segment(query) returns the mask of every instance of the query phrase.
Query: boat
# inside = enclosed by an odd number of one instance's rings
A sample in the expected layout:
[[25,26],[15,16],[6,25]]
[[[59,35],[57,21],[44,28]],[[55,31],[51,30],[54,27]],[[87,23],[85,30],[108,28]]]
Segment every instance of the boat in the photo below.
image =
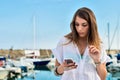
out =
[[120,63],[118,63],[117,54],[112,54],[112,56],[110,60],[108,61],[112,63],[107,66],[107,70],[110,72],[120,72]]
[[9,71],[4,68],[0,67],[0,80],[7,80],[7,77],[9,73]]
[[6,59],[4,56],[0,56],[0,80],[7,80],[7,77],[9,73],[9,71],[2,67],[6,66],[5,65]]
[[4,56],[0,56],[0,67],[1,67],[5,66],[6,58]]
[[[9,60],[9,65],[10,63],[13,64],[16,69],[19,68],[20,68],[22,72],[29,72],[29,70],[33,70],[34,69],[34,65],[32,63],[24,61],[24,58],[23,60],[22,56],[20,60]],[[12,67],[11,68],[12,70]],[[14,68],[13,67],[13,69],[14,69]]]
[[110,52],[112,44],[115,38],[114,38],[116,34],[119,35],[118,36],[120,35],[118,34],[120,33],[117,34],[118,31],[119,32],[119,31],[118,27],[120,26],[118,26],[119,22],[118,20],[117,26],[115,28],[114,33],[112,37],[112,39],[110,42],[110,27],[108,22],[108,56],[110,57],[109,61],[108,61],[106,66],[108,71],[111,72],[115,72],[113,73],[118,72],[120,72],[120,58],[119,47],[119,43],[118,45],[119,41],[119,37],[117,37],[118,38],[117,42],[118,40],[117,44],[116,44],[118,49],[116,53],[115,54],[111,54]]
[[32,63],[30,62],[32,62],[34,66],[37,66],[46,65],[51,61],[50,58],[43,58],[45,59],[39,58],[40,56],[40,51],[35,47],[37,47],[36,44],[36,25],[35,16],[33,16],[33,49],[29,49],[25,50],[24,51],[25,54],[24,61]]
[[41,66],[46,65],[52,60],[49,58],[43,58],[45,59],[38,58],[40,55],[40,51],[38,50],[25,50],[25,56],[24,60],[27,62],[31,62],[35,65],[33,66]]

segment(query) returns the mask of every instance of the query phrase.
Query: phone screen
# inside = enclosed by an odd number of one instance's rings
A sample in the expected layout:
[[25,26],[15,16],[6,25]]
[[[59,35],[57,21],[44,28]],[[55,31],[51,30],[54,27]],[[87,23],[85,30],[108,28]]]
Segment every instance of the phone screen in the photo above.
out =
[[71,59],[65,59],[66,60],[64,61],[68,63],[66,64],[73,63],[73,60]]

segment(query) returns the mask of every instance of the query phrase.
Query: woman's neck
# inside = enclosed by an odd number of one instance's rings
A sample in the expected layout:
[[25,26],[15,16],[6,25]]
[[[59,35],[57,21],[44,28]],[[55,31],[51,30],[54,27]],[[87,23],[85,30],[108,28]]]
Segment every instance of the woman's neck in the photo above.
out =
[[85,39],[81,38],[83,39],[79,39],[78,44],[77,44],[80,54],[83,55],[88,44],[87,41],[87,39],[83,38]]
[[79,45],[87,45],[88,43],[88,42],[87,38],[79,38],[79,42],[78,40]]

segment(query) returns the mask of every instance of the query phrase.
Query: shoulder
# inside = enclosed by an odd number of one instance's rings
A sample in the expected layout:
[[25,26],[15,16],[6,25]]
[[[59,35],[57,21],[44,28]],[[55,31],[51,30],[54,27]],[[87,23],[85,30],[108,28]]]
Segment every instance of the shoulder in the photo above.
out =
[[59,43],[64,44],[68,43],[70,40],[64,36],[60,38]]

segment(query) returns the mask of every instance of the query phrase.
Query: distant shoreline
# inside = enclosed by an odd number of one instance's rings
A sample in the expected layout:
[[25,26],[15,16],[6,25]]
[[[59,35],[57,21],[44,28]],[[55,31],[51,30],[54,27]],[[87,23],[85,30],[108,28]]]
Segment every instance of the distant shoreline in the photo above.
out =
[[[16,50],[10,49],[6,50],[8,49],[0,49],[0,56],[3,56],[8,57],[9,56],[14,59],[15,58],[19,58],[26,55],[24,55],[24,50],[20,49],[14,49]],[[38,50],[40,51],[40,57],[38,58],[47,58],[52,57],[52,53],[51,49],[42,49]],[[120,53],[120,50],[119,50],[114,49],[109,51],[107,49],[106,52],[108,54],[112,54]],[[108,52],[109,52],[110,53],[108,53]]]
[[[5,49],[0,49],[0,56],[5,56],[6,57],[11,56],[11,58],[18,58],[26,55],[24,55],[24,50],[18,49],[15,50],[11,49],[6,50],[8,49],[3,50]],[[38,50],[40,51],[40,58],[46,58],[51,57],[52,53],[53,52],[49,49],[42,49]]]

